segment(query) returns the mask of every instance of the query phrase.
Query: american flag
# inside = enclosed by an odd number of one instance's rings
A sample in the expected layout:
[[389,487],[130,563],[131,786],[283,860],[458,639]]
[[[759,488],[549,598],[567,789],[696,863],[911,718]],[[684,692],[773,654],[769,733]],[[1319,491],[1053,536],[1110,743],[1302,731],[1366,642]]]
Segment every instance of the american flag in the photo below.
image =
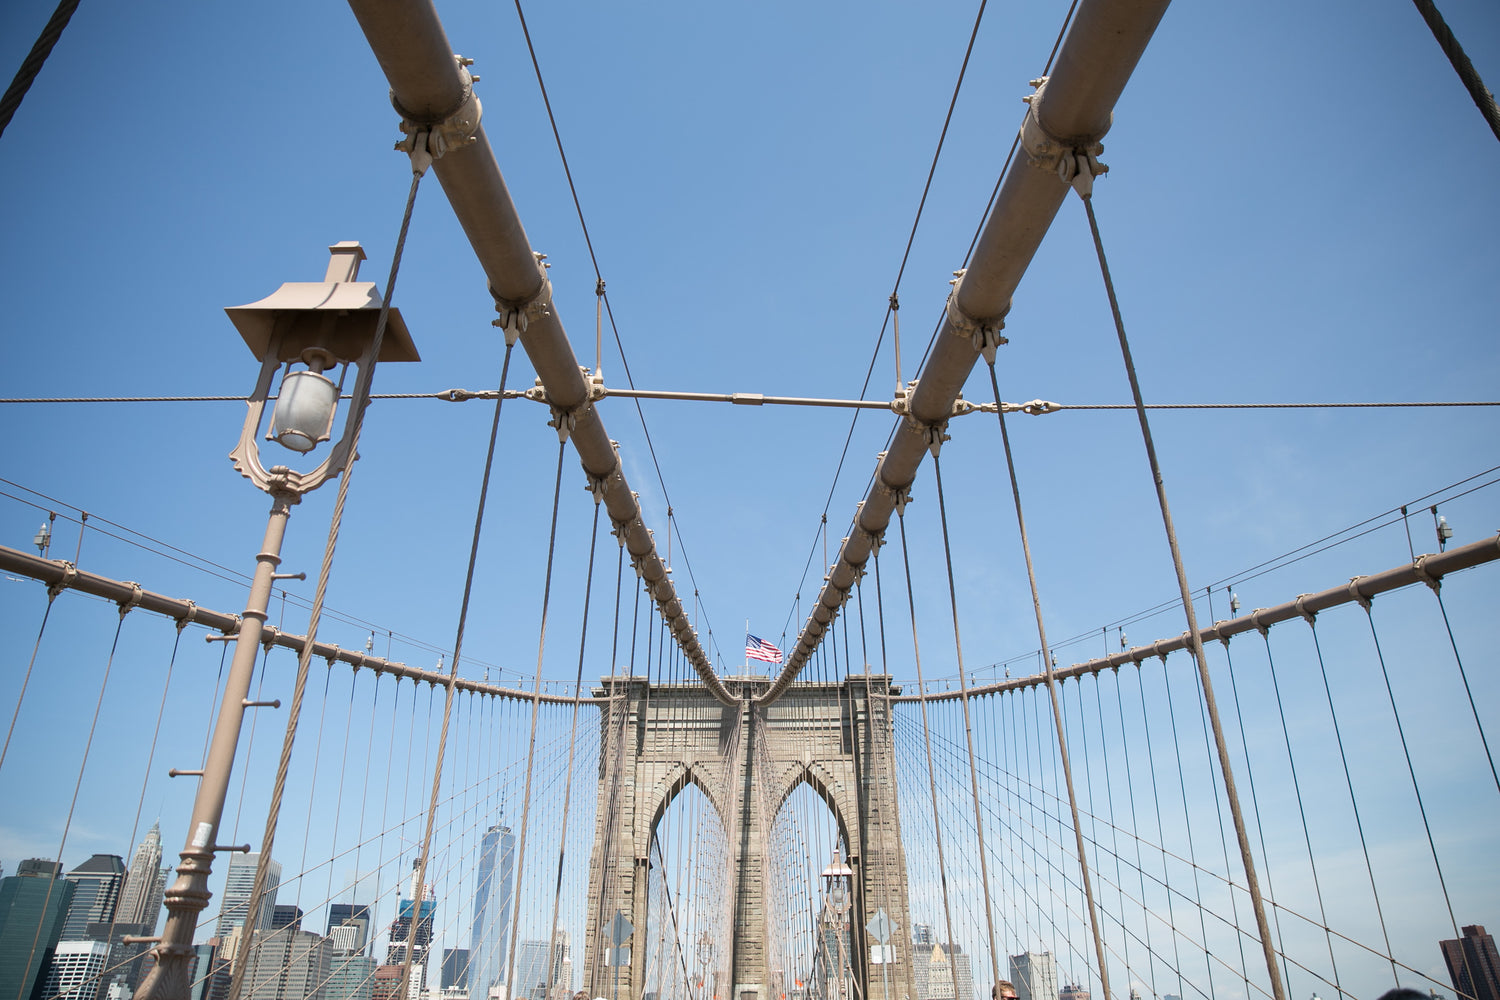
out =
[[781,650],[774,645],[752,634],[747,633],[745,651],[747,657],[771,663],[780,664],[783,658]]

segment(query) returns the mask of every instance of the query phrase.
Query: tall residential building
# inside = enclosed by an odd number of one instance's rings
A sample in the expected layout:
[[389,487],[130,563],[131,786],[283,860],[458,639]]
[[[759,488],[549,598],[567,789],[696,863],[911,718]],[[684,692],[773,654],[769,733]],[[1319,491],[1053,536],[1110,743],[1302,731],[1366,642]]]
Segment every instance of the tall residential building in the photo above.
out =
[[1025,952],[1019,955],[1010,956],[1010,979],[1016,987],[1019,1000],[1058,1000],[1058,979],[1054,957],[1048,950],[1040,953]]
[[114,919],[125,876],[124,861],[119,855],[95,854],[63,876],[76,887],[64,919],[61,940],[87,940],[89,923],[110,924]]
[[148,926],[147,935],[153,934],[162,909],[166,880],[172,868],[162,866],[162,844],[158,822],[152,825],[133,855],[116,912],[116,922]]
[[1440,941],[1440,947],[1455,990],[1461,996],[1466,995],[1479,1000],[1500,1000],[1500,959],[1493,936],[1487,933],[1483,925],[1469,925],[1462,928],[1462,938]]
[[287,928],[274,931],[256,931],[252,939],[251,961],[247,968],[242,993],[244,1000],[324,1000],[324,990],[329,980],[331,960],[330,949],[325,939],[317,934]]
[[[258,853],[231,854],[227,871],[221,910],[214,936],[224,940],[234,928],[245,925],[250,906],[255,872],[260,857]],[[253,929],[270,930],[273,919],[282,866],[272,860],[268,866],[264,893],[255,917],[250,922]]]
[[39,1000],[93,1000],[100,991],[100,978],[105,969],[111,946],[105,941],[63,939],[58,942],[47,971]]
[[29,859],[18,864],[17,875],[0,879],[0,997],[30,997],[45,960],[49,958],[60,940],[63,918],[76,888],[74,883],[57,877],[61,868],[60,864],[39,859]]
[[509,827],[502,824],[490,827],[482,839],[471,928],[469,975],[467,979],[471,1000],[486,1000],[491,988],[505,982],[512,910],[516,837]]

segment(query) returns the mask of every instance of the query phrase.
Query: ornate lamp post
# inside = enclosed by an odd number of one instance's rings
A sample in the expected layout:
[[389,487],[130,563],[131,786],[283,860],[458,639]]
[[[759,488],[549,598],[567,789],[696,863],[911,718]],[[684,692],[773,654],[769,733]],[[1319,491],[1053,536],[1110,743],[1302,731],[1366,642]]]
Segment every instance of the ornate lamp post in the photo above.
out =
[[831,864],[822,871],[825,887],[825,900],[835,919],[835,930],[837,941],[837,950],[840,1000],[846,998],[847,974],[847,961],[844,953],[845,929],[847,925],[847,913],[851,904],[849,883],[853,873],[849,865],[843,862],[840,851],[835,847]]
[[[306,494],[335,477],[349,465],[355,430],[376,362],[420,360],[398,310],[390,309],[378,359],[373,348],[382,300],[373,283],[356,281],[364,252],[357,242],[343,242],[330,246],[331,258],[324,282],[286,282],[270,298],[225,310],[262,366],[239,441],[230,456],[236,469],[273,499],[210,746],[201,772],[200,779],[176,880],[164,896],[168,917],[154,952],[157,962],[137,993],[141,1000],[189,1000],[196,920],[209,903],[208,883],[215,851],[250,849],[220,845],[216,841],[254,669],[274,580],[288,577],[276,572],[290,508]],[[303,455],[330,438],[343,377],[351,363],[358,367],[354,399],[342,433],[320,465],[305,474],[281,465],[263,466],[257,441],[275,374],[284,369],[267,437]],[[245,917],[245,934],[253,933],[255,900]],[[338,369],[338,383],[323,373]]]

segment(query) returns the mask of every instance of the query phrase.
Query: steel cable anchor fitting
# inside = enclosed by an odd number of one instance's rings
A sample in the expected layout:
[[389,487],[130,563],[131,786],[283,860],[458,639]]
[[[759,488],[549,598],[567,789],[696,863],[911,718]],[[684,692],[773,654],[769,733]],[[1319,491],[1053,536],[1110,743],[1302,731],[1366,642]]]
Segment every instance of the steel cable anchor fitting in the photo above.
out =
[[1100,134],[1062,138],[1049,131],[1041,121],[1047,77],[1040,77],[1029,82],[1036,90],[1021,99],[1029,106],[1020,130],[1020,142],[1031,166],[1057,174],[1062,183],[1072,186],[1081,198],[1091,198],[1093,178],[1108,172],[1108,167],[1096,158],[1104,151],[1101,141],[1109,126]]
[[545,253],[532,252],[537,265],[539,281],[536,291],[528,298],[516,300],[505,299],[490,285],[489,290],[499,316],[491,325],[503,329],[507,346],[514,346],[519,337],[524,334],[531,323],[551,314],[552,287],[547,276],[548,265]]
[[475,142],[482,115],[481,104],[471,85],[481,78],[469,72],[468,67],[473,65],[473,60],[456,53],[453,57],[457,65],[462,87],[459,99],[453,106],[438,114],[418,115],[402,107],[393,91],[390,95],[391,106],[402,116],[398,127],[405,137],[395,143],[395,150],[407,153],[411,160],[413,173],[421,177],[435,160],[440,158],[451,149],[466,146]]
[[1009,342],[1002,334],[1011,305],[1008,301],[999,315],[988,317],[975,317],[962,307],[959,301],[962,285],[967,272],[965,268],[954,271],[949,283],[951,287],[945,307],[946,318],[955,335],[969,339],[976,350],[982,353],[989,364],[994,365],[996,348]]

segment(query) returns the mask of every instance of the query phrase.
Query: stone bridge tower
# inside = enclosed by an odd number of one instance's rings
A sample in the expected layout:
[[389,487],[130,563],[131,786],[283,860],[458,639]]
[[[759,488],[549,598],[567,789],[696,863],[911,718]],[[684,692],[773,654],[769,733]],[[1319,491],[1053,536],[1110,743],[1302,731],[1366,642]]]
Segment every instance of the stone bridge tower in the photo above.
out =
[[[771,826],[782,804],[804,782],[828,805],[849,851],[847,862],[853,871],[849,961],[860,996],[873,1000],[900,1000],[914,994],[906,873],[897,806],[889,695],[897,693],[887,675],[855,675],[842,682],[796,683],[770,707],[756,707],[753,698],[770,684],[766,678],[725,680],[739,704],[725,707],[700,684],[651,685],[639,677],[606,678],[594,694],[610,700],[601,710],[601,763],[595,838],[589,877],[589,912],[582,987],[595,996],[639,1000],[645,981],[648,871],[651,839],[664,812],[689,783],[700,789],[722,820],[728,839],[729,879],[722,899],[697,904],[722,906],[734,940],[718,943],[717,1000],[780,1000],[784,986],[769,967],[766,873],[779,859],[766,857]],[[609,925],[618,910],[637,929],[619,968],[609,964]],[[887,963],[881,963],[865,927],[882,908],[893,925]]]

